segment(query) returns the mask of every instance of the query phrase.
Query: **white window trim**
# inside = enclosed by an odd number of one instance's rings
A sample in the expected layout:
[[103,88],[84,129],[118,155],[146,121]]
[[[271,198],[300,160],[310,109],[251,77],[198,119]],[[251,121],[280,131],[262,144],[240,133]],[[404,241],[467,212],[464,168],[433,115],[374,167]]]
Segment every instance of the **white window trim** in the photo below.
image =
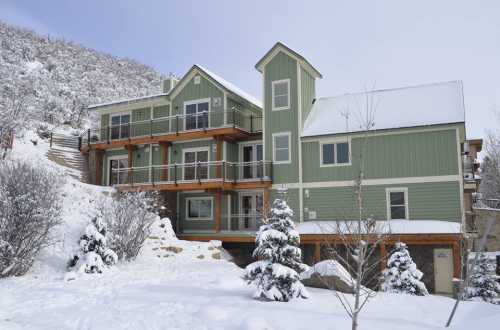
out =
[[[186,220],[191,221],[213,221],[214,215],[214,198],[209,196],[205,196],[207,197],[187,197],[185,200],[185,216]],[[189,202],[193,200],[210,200],[211,202],[210,215],[211,213],[210,217],[206,218],[202,218],[198,217],[199,218],[193,218],[189,217]]]
[[[387,220],[394,220],[392,219],[391,218],[391,214],[390,193],[392,192],[402,192],[404,193],[405,203],[405,219],[410,219],[409,214],[409,209],[408,192],[408,188],[406,187],[393,187],[389,188],[386,188],[386,202]],[[393,219],[396,220],[398,219]]]
[[[188,152],[194,152],[203,151],[207,151],[208,154],[207,157],[209,163],[211,159],[211,156],[210,147],[208,146],[204,147],[200,147],[186,148],[182,150],[182,164],[186,164],[185,159],[185,154]],[[183,166],[182,169],[182,180],[184,180],[185,176],[185,166]],[[210,168],[208,168],[208,177],[210,177]]]
[[132,112],[130,111],[124,111],[120,112],[112,113],[109,114],[108,125],[110,128],[112,125],[112,117],[120,116],[124,115],[128,115],[130,116],[129,123],[133,122],[132,121]]
[[[273,163],[276,164],[291,164],[292,155],[291,150],[292,146],[291,145],[291,132],[290,131],[286,132],[272,133],[272,151]],[[287,136],[288,138],[288,161],[277,161],[276,159],[275,138],[277,137],[281,137],[283,136]]]
[[[347,139],[343,138],[343,139],[321,140],[319,143],[319,147],[320,167],[332,167],[351,166],[352,164],[351,140],[350,138]],[[323,161],[323,145],[328,144],[337,144],[340,143],[347,143],[348,147],[349,159],[347,163],[337,163],[337,148],[335,145],[334,153],[334,157],[335,163],[333,164],[324,164]]]
[[111,161],[114,160],[120,160],[124,159],[128,161],[128,154],[126,155],[121,155],[107,156],[107,175],[106,173],[107,179],[107,185],[110,186],[111,186],[111,174],[110,176],[111,170]]
[[[283,80],[272,81],[272,92],[271,105],[272,111],[276,111],[287,110],[291,108],[290,100],[291,102],[290,93],[290,79],[281,79]],[[274,103],[275,95],[275,85],[283,82],[287,82],[288,101],[288,105],[284,107],[275,107],[275,101]]]
[[[187,105],[197,104],[202,103],[208,103],[208,115],[207,113],[208,119],[208,125],[207,129],[211,127],[211,121],[210,117],[211,109],[211,98],[203,98],[205,99],[201,99],[186,101],[183,103],[183,107],[184,123],[183,128],[184,126],[184,130],[187,130],[186,125],[187,121],[186,120],[186,111]],[[196,129],[192,129],[194,130],[198,129],[197,127]]]

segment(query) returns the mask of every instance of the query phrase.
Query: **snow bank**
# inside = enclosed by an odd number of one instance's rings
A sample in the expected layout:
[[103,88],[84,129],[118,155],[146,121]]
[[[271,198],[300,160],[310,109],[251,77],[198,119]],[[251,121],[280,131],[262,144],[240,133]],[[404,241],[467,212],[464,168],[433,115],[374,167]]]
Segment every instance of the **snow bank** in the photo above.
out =
[[307,279],[311,277],[315,272],[321,276],[335,276],[347,283],[354,283],[354,281],[349,273],[338,261],[334,260],[325,260],[318,263],[311,267],[306,271],[301,274],[301,279]]

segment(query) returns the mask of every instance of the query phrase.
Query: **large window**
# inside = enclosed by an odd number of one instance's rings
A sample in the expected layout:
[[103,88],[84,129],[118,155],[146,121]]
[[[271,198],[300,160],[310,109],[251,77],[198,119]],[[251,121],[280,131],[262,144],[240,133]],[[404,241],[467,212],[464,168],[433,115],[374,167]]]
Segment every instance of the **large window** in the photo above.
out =
[[329,142],[320,143],[320,162],[321,166],[350,165],[350,149],[349,142],[335,142],[337,143]]
[[185,129],[188,130],[208,128],[209,126],[209,101],[207,98],[206,100],[202,100],[186,103],[185,104]]
[[407,188],[386,188],[387,209],[388,219],[408,219],[408,197]]
[[121,114],[111,115],[110,121],[111,131],[111,139],[121,139],[128,138],[129,136],[129,131],[130,115],[131,114],[127,113],[125,114]]
[[286,80],[272,81],[272,110],[284,110],[290,108],[290,79],[284,79]]
[[128,166],[128,156],[119,158],[109,159],[109,169],[108,184],[110,185],[123,184],[128,183],[128,174],[127,170],[125,170]]
[[290,163],[291,161],[290,138],[291,137],[290,132],[286,132],[282,133],[275,133],[272,135],[273,139],[273,161],[275,164],[286,163]]
[[213,201],[212,197],[195,197],[191,198],[186,198],[186,218],[189,220],[212,220],[213,216],[213,211],[212,204],[213,206]]
[[184,150],[184,180],[199,180],[208,178],[208,158],[209,148],[200,148],[198,149],[190,149]]

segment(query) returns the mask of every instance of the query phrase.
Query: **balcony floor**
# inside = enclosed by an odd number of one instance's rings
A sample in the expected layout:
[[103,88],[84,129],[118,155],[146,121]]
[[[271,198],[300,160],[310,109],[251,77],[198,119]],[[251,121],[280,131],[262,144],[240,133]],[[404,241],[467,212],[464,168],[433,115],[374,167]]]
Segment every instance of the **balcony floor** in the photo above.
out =
[[268,179],[261,180],[245,181],[232,182],[219,180],[195,182],[181,182],[175,183],[171,182],[165,183],[154,183],[156,184],[149,183],[118,185],[114,186],[121,191],[148,191],[157,190],[180,191],[198,190],[217,189],[227,190],[246,189],[255,189],[270,188],[272,184],[272,181]]

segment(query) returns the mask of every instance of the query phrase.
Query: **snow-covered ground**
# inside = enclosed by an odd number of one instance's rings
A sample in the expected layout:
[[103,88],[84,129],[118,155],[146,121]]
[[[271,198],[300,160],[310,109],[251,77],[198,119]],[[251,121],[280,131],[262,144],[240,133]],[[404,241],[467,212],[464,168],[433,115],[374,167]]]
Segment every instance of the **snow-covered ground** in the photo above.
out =
[[[311,298],[306,300],[295,300],[287,303],[257,301],[252,299],[252,288],[248,287],[241,278],[243,271],[224,257],[216,242],[201,243],[177,240],[172,234],[168,221],[156,221],[151,237],[135,262],[119,264],[100,275],[81,275],[70,281],[65,281],[65,265],[77,245],[77,240],[92,213],[92,203],[110,193],[110,189],[82,184],[68,177],[64,187],[64,223],[57,233],[60,242],[53,248],[43,252],[30,272],[25,277],[0,279],[0,330],[19,329],[193,329],[350,329],[350,321],[332,291],[310,288]],[[436,329],[443,328],[454,301],[450,298],[435,296],[418,297],[390,294],[379,294],[368,304],[361,317],[359,329]],[[459,307],[452,329],[495,329],[500,323],[500,306],[477,302],[463,302]],[[41,141],[35,147],[29,142],[18,141],[14,157],[27,157],[48,166],[44,157],[47,145]],[[54,165],[54,170],[62,170]]]

